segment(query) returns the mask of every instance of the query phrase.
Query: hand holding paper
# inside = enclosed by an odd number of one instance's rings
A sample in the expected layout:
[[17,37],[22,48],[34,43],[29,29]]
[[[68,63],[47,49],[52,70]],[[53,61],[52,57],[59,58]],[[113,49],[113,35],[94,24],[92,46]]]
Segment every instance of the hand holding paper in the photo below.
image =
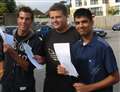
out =
[[3,31],[0,27],[0,35],[1,35],[4,42],[5,43],[11,45],[9,46],[13,46],[14,42],[14,37],[13,36],[3,32]]
[[64,65],[61,64],[57,66],[57,73],[60,74],[64,75],[68,75],[68,72],[64,66]]
[[71,75],[77,77],[78,75],[78,74],[76,70],[71,61],[70,48],[69,43],[56,43],[55,42],[54,47],[57,57],[61,64],[63,64],[66,70],[68,71],[68,75]]
[[33,59],[34,56],[31,50],[33,49],[28,45],[29,44],[23,43],[23,46],[25,50],[25,52],[27,55],[31,63],[38,69],[43,69],[43,65],[39,64],[35,59]]

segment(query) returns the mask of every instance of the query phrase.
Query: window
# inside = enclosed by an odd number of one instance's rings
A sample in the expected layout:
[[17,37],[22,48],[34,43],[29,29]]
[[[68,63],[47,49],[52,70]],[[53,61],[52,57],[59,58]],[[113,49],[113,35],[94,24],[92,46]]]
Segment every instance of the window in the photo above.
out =
[[84,5],[87,5],[87,1],[85,0],[84,1]]
[[90,8],[91,12],[96,16],[102,16],[103,14],[102,7],[96,7],[94,8]]
[[110,1],[108,0],[102,0],[103,5],[104,4],[106,4]]
[[82,6],[82,1],[80,0],[76,0],[75,3],[76,7],[81,6]]
[[93,5],[94,5],[98,4],[98,0],[89,0],[91,1],[90,4]]
[[116,2],[120,2],[120,0],[115,0]]

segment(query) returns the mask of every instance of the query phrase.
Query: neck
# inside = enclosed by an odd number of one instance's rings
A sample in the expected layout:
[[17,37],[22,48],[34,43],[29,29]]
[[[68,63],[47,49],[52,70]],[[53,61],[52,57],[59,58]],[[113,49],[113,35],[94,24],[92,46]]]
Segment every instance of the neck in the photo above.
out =
[[25,31],[19,30],[18,30],[17,33],[19,36],[26,36],[29,32],[27,29],[26,31],[24,30]]
[[69,28],[68,25],[65,25],[65,26],[59,29],[56,29],[57,32],[62,33],[66,32],[68,29]]
[[93,33],[90,34],[85,36],[81,36],[83,40],[84,43],[86,44],[90,43],[93,37]]

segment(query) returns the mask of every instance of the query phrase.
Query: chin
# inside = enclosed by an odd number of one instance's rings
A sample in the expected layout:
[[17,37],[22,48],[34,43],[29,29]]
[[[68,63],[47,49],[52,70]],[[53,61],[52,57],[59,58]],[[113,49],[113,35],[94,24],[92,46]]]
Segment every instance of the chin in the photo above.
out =
[[60,27],[56,26],[53,27],[56,29],[60,29]]

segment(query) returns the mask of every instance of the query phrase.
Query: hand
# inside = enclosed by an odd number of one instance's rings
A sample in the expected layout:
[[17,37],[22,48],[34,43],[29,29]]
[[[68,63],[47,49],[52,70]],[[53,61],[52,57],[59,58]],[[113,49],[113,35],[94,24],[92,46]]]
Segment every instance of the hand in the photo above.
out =
[[37,62],[41,64],[45,63],[45,57],[38,55],[34,55],[34,57],[33,57]]
[[19,54],[19,56],[18,54],[19,58],[23,59],[23,60],[27,61],[27,56]]
[[11,46],[5,43],[3,43],[3,51],[6,52],[10,49],[13,49]]
[[20,66],[23,70],[27,71],[29,66],[29,62],[27,60],[27,56],[19,54],[20,55],[16,56],[16,58],[17,56],[16,61]]
[[3,50],[4,52],[9,54],[11,58],[13,58],[16,63],[19,64],[22,69],[26,71],[28,70],[29,62],[28,64],[27,57],[26,56],[19,54],[9,45],[4,43],[3,46]]
[[57,68],[57,73],[63,75],[67,75],[68,73],[65,68],[64,65],[58,65]]
[[89,89],[90,89],[88,85],[81,83],[74,83],[73,86],[76,90],[76,92],[90,92]]

